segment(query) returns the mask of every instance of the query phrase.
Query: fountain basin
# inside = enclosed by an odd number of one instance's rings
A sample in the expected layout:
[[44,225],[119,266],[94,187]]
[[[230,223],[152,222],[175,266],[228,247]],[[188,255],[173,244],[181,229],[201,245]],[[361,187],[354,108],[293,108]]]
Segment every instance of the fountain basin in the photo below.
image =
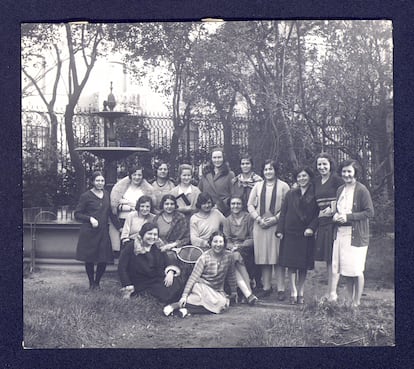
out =
[[[64,223],[55,221],[37,223],[35,236],[36,242],[36,269],[64,270],[65,271],[84,272],[84,263],[75,259],[76,255],[76,248],[78,240],[81,223],[74,221]],[[26,222],[23,226],[23,255],[25,263],[30,263],[30,256],[32,245],[32,225]],[[116,265],[108,265],[107,271],[116,271]]]

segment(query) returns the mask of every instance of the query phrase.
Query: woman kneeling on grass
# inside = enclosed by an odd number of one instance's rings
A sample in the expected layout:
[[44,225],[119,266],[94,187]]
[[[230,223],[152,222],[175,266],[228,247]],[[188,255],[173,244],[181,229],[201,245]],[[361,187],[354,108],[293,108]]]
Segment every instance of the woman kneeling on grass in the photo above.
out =
[[212,233],[209,242],[211,249],[203,253],[198,260],[191,275],[188,280],[183,293],[179,301],[164,308],[164,314],[168,316],[172,314],[174,310],[178,308],[182,317],[184,317],[189,313],[221,313],[229,307],[230,300],[224,291],[224,285],[226,278],[229,284],[231,292],[230,299],[237,299],[235,270],[232,252],[226,249],[226,239],[224,235],[220,230]]
[[183,291],[183,285],[181,278],[177,278],[180,274],[180,269],[170,261],[166,253],[161,252],[156,244],[158,240],[158,226],[152,223],[145,223],[139,232],[139,236],[132,240],[128,241],[121,253],[118,266],[118,271],[122,286],[123,298],[128,299],[132,293],[135,295],[145,291],[164,303],[169,303],[177,300]]
[[333,247],[332,267],[334,272],[346,277],[348,298],[354,307],[359,306],[364,286],[364,273],[365,263],[369,240],[369,218],[373,218],[374,212],[371,196],[367,188],[355,179],[360,172],[360,168],[355,160],[347,160],[341,164],[341,174],[345,184],[337,189],[337,211],[333,217],[333,221],[337,223],[335,239]]

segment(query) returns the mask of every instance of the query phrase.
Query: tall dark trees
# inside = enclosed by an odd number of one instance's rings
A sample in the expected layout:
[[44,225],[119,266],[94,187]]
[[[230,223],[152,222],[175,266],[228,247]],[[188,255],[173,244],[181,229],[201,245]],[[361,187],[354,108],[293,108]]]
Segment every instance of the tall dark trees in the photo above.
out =
[[[57,173],[57,119],[55,111],[55,106],[58,89],[64,86],[67,88],[67,101],[64,116],[66,138],[69,150],[71,162],[74,168],[77,193],[81,193],[85,188],[85,170],[79,155],[75,150],[75,139],[73,127],[73,118],[77,104],[97,59],[104,40],[105,25],[99,24],[22,24],[22,72],[27,82],[23,87],[24,95],[29,93],[32,85],[44,104],[49,115],[51,131],[49,150],[52,158],[53,173]],[[43,91],[42,85],[46,77],[46,73],[53,75],[50,96]],[[47,50],[54,55],[55,64],[47,70],[40,63],[48,57]]]

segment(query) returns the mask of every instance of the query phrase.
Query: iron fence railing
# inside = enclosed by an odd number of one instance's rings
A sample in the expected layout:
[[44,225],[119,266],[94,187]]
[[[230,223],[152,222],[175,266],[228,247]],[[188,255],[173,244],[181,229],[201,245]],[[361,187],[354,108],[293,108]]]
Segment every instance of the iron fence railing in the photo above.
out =
[[[170,150],[174,127],[172,117],[163,115],[151,114],[136,116],[127,116],[119,119],[116,123],[116,140],[118,146],[141,146],[156,152],[160,150]],[[182,135],[179,139],[179,152],[184,157],[189,158],[199,151],[208,151],[212,146],[223,145],[224,141],[222,125],[212,117],[207,120],[203,117],[195,117],[184,129]],[[45,152],[50,143],[51,129],[47,117],[44,113],[33,110],[24,110],[22,114],[23,135],[22,139],[23,147],[23,159],[33,155],[34,147],[40,153]],[[81,112],[74,115],[73,122],[75,145],[79,147],[104,146],[104,134],[103,119],[86,112]],[[58,169],[63,170],[70,162],[65,130],[63,113],[57,113],[57,145]],[[232,124],[232,144],[240,151],[248,151],[247,128],[247,122],[245,118],[239,116]]]
[[[116,121],[116,140],[118,146],[140,146],[150,149],[150,155],[155,156],[164,154],[168,156],[174,131],[173,117],[160,114],[151,114],[147,113],[140,115],[130,115],[123,117]],[[193,165],[197,174],[201,162],[205,160],[212,146],[224,146],[223,126],[216,116],[194,116],[184,128],[179,139],[179,160],[189,162]],[[336,143],[328,139],[320,131],[321,139],[324,143],[323,150],[331,153],[338,162],[349,157],[349,152],[356,154],[362,159],[366,172],[366,180],[370,181],[374,169],[372,164],[370,141],[363,135],[351,135],[340,127],[333,125],[327,126],[326,130]],[[51,129],[47,113],[33,109],[22,111],[22,136],[23,159],[27,160],[36,155],[38,159],[36,165],[41,165],[50,143]],[[89,112],[77,112],[73,119],[73,126],[76,146],[104,146],[104,124],[103,119]],[[265,153],[266,148],[260,147],[249,147],[249,119],[243,116],[233,118],[231,125],[231,143],[235,159],[243,152],[250,152],[259,150]],[[66,138],[64,123],[64,113],[60,111],[57,115],[57,151],[58,171],[63,172],[70,167],[70,158]],[[100,161],[82,154],[86,169],[92,170],[95,165],[103,165]],[[231,163],[233,168],[237,169],[237,161]]]

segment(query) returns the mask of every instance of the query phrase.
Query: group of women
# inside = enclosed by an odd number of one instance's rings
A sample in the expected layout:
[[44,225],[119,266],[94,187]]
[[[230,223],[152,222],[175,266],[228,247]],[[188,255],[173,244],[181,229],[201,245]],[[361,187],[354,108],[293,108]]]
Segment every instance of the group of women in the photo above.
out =
[[[192,167],[186,163],[179,166],[177,186],[169,177],[168,165],[163,162],[157,163],[155,180],[151,184],[145,180],[143,168],[136,167],[129,169],[129,175],[116,183],[109,195],[104,189],[105,180],[101,172],[95,172],[92,178],[92,189],[82,194],[74,216],[82,223],[77,250],[77,259],[84,262],[91,289],[97,289],[107,263],[113,261],[113,250],[120,251],[118,269],[124,299],[147,292],[166,304],[163,311],[166,316],[177,310],[182,317],[190,313],[222,312],[228,308],[231,300],[237,301],[239,297],[250,305],[271,295],[273,271],[276,277],[277,297],[279,301],[285,300],[285,274],[287,268],[291,304],[304,304],[304,288],[307,271],[313,269],[315,260],[326,262],[328,271],[328,288],[326,299],[337,300],[337,285],[340,274],[347,278],[347,296],[354,307],[359,305],[364,283],[363,275],[369,235],[368,221],[373,215],[372,201],[367,188],[356,179],[361,169],[354,160],[345,161],[340,168],[341,178],[336,175],[334,162],[330,154],[322,153],[316,157],[317,177],[309,167],[300,167],[295,171],[293,188],[279,178],[276,161],[266,159],[260,176],[253,171],[253,164],[250,156],[242,156],[240,163],[241,172],[236,177],[230,169],[221,149],[214,149],[197,186],[193,185]],[[204,250],[194,266],[180,261],[172,251],[190,244]]]

